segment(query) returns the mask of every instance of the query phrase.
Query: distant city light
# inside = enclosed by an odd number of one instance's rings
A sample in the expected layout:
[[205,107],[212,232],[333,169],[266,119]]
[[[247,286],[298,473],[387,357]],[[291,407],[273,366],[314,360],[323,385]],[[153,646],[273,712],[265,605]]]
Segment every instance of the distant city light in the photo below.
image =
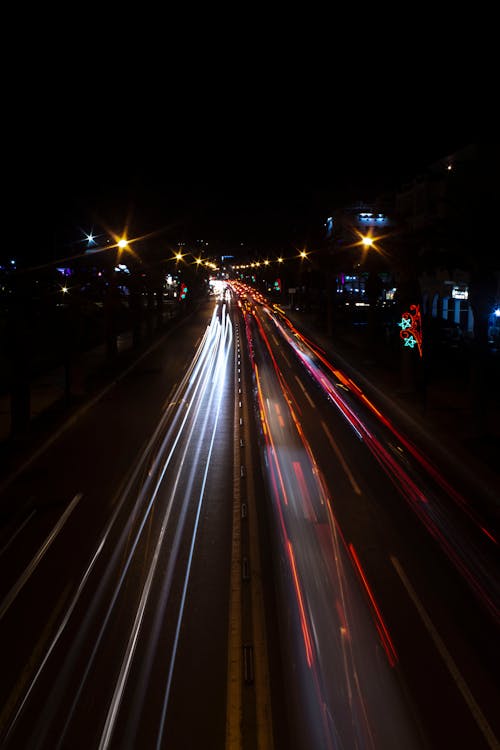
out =
[[64,286],[62,288],[61,286],[61,290],[63,294],[68,293],[68,287]]
[[396,287],[393,287],[393,288],[386,290],[386,292],[385,296],[386,300],[394,300],[394,298],[396,291]]
[[500,317],[500,308],[497,308],[494,312],[494,314],[496,317]]
[[464,299],[464,300],[468,299],[468,290],[469,289],[456,286],[455,285],[452,289],[452,298],[457,299]]

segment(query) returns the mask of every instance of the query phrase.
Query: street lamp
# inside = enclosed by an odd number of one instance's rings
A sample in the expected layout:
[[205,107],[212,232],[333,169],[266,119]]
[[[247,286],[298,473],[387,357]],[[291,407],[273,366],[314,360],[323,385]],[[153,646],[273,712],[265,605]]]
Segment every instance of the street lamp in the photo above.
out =
[[116,240],[116,250],[115,265],[117,265],[121,258],[122,252],[129,249],[129,245],[128,241],[125,236],[124,236]]

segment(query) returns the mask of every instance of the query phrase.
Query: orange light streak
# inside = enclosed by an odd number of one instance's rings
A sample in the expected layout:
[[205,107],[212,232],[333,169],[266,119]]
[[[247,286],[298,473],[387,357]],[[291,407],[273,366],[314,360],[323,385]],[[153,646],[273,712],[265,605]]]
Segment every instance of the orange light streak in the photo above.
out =
[[376,617],[376,622],[381,641],[388,658],[390,666],[394,667],[398,660],[397,653],[393,644],[377,603],[369,585],[362,567],[354,547],[351,542],[348,547],[361,580],[364,586]]
[[313,653],[310,635],[306,618],[304,604],[297,573],[293,550],[290,540],[287,540],[290,561],[299,607],[302,632],[305,644],[307,661],[310,668],[312,665],[313,657]]

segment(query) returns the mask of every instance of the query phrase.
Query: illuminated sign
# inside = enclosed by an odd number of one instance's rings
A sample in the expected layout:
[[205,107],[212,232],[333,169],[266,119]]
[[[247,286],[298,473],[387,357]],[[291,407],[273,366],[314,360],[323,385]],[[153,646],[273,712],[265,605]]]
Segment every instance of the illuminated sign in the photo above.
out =
[[461,287],[455,286],[452,289],[452,298],[457,299],[468,299],[468,290],[469,289]]
[[387,216],[381,213],[376,214],[372,212],[362,212],[358,214],[358,221],[364,225],[375,226],[383,224],[387,224],[388,220]]
[[397,325],[401,328],[400,335],[404,346],[412,349],[416,347],[418,348],[419,356],[422,357],[422,327],[421,320],[420,305],[411,305],[409,311],[403,313],[401,320]]

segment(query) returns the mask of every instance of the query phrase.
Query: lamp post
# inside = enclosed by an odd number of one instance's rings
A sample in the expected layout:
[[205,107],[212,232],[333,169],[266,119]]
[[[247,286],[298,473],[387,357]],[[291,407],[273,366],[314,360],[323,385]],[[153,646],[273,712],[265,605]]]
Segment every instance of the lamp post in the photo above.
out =
[[111,361],[116,358],[118,351],[117,343],[118,327],[118,311],[120,306],[119,293],[116,284],[116,267],[120,259],[121,253],[128,248],[129,243],[125,236],[116,240],[116,252],[110,273],[109,284],[105,294],[104,303],[105,335],[107,356]]

